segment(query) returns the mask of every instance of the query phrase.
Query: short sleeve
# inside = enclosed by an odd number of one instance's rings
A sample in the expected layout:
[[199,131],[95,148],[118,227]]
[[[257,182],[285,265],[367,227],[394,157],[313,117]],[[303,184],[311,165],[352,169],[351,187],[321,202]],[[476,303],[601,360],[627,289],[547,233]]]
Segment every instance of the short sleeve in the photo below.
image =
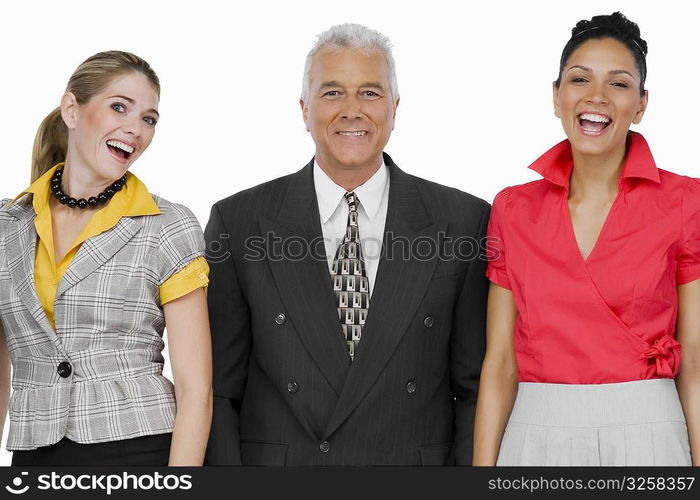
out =
[[159,281],[159,285],[163,286],[172,276],[182,270],[195,259],[204,256],[205,243],[201,227],[197,219],[188,208],[177,204],[171,204],[163,215],[165,219],[160,231],[157,253],[157,262]]
[[208,281],[209,267],[207,262],[204,257],[198,257],[191,261],[182,269],[174,274],[160,286],[160,301],[161,305],[181,297],[199,288],[208,286]]
[[678,260],[677,273],[677,284],[679,285],[692,282],[700,278],[700,179],[692,179],[691,177],[683,199],[682,222],[683,246]]
[[490,216],[487,233],[486,244],[486,254],[488,262],[487,266],[486,275],[490,281],[497,285],[510,290],[511,287],[507,272],[506,263],[506,255],[504,235],[505,213],[508,200],[508,187],[497,194],[494,200]]

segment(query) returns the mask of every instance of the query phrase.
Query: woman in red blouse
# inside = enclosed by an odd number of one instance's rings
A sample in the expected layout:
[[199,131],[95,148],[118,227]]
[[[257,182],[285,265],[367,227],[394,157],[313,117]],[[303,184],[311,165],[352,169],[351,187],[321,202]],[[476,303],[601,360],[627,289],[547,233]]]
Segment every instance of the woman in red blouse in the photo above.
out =
[[489,295],[486,356],[483,364],[475,428],[474,465],[685,465],[700,465],[700,181],[657,168],[645,139],[628,128],[641,121],[649,97],[644,87],[647,47],[636,24],[616,13],[577,23],[562,54],[559,77],[554,84],[554,106],[568,139],[552,148],[529,167],[544,176],[542,180],[504,189],[495,198],[489,226],[489,247],[492,252],[487,273],[492,283]]

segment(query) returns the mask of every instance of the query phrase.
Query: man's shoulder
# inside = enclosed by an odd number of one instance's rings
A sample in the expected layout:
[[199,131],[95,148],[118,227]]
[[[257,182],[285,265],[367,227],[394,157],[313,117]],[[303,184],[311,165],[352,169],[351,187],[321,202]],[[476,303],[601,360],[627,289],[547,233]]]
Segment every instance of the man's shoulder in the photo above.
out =
[[415,176],[411,174],[404,174],[409,176],[416,186],[425,202],[429,204],[432,209],[443,212],[447,219],[465,212],[480,213],[489,209],[490,205],[488,202],[472,194],[459,189]]
[[223,214],[241,207],[246,207],[247,211],[267,211],[281,201],[287,189],[290,182],[299,172],[288,174],[243,190],[233,194],[216,202],[215,205]]

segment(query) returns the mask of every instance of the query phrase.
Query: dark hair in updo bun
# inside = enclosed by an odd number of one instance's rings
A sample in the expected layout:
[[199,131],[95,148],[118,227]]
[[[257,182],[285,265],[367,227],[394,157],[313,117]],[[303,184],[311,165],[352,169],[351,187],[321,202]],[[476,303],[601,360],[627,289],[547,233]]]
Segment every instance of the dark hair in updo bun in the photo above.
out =
[[590,39],[612,38],[621,42],[628,48],[634,57],[640,76],[640,92],[643,93],[647,70],[646,66],[647,44],[641,37],[638,25],[619,12],[614,12],[613,14],[595,16],[590,20],[580,20],[572,30],[572,35],[563,50],[560,61],[559,75],[555,83],[556,87],[560,85],[562,72],[572,54],[581,44]]

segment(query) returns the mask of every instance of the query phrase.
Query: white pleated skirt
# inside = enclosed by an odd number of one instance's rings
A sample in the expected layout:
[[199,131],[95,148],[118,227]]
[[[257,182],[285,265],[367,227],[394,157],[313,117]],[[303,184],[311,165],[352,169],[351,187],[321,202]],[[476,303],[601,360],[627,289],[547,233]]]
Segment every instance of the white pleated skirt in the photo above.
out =
[[513,409],[502,440],[497,466],[691,466],[690,450],[686,423],[674,381],[670,379],[653,379],[619,383],[579,385],[520,382]]

